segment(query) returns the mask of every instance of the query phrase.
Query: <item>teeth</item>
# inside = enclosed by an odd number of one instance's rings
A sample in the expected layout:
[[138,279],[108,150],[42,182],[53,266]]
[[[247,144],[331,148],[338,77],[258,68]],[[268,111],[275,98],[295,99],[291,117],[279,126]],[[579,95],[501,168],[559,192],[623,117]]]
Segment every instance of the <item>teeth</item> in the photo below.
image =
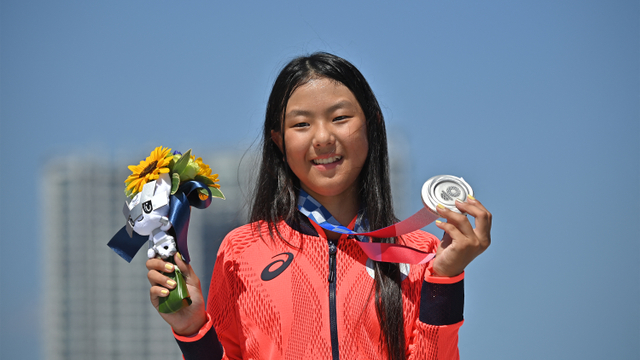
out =
[[341,156],[333,156],[335,157],[331,157],[324,159],[317,159],[313,160],[314,164],[327,164],[335,162],[340,160],[341,158]]

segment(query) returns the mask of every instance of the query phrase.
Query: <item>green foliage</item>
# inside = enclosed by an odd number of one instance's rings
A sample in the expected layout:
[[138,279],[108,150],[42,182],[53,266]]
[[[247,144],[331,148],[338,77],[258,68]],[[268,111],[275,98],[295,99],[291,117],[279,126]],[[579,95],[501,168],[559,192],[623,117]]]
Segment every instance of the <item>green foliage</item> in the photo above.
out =
[[215,198],[219,198],[224,200],[225,198],[224,194],[221,191],[221,190],[215,187],[209,187],[209,191],[210,190],[212,195],[211,196]]
[[191,156],[191,149],[190,149],[185,153],[184,153],[171,169],[172,174],[176,173],[180,175],[184,172],[189,162],[189,160]]
[[169,194],[173,195],[176,193],[180,185],[180,175],[177,173],[172,173],[171,182],[172,182],[171,193]]

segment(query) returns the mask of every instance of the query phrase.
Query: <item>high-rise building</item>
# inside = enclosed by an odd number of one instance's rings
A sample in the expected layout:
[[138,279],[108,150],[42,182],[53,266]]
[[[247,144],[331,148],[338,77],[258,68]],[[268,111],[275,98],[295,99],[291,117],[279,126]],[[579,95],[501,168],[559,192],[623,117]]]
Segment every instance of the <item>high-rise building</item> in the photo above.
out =
[[[149,284],[146,274],[146,245],[129,264],[119,257],[105,244],[126,223],[121,211],[125,200],[123,180],[128,176],[127,166],[135,162],[130,160],[119,162],[106,161],[88,157],[68,157],[55,159],[49,162],[43,174],[44,231],[45,289],[43,296],[44,314],[44,357],[51,360],[130,359],[182,359],[169,327],[160,317],[149,301]],[[208,156],[199,154],[220,176],[220,184],[228,200],[214,199],[210,207],[204,210],[193,209],[189,230],[189,248],[194,269],[201,278],[205,294],[219,244],[225,233],[247,221],[241,195],[248,192],[240,189],[240,183],[249,176],[238,176],[243,171],[239,166],[240,154]]]

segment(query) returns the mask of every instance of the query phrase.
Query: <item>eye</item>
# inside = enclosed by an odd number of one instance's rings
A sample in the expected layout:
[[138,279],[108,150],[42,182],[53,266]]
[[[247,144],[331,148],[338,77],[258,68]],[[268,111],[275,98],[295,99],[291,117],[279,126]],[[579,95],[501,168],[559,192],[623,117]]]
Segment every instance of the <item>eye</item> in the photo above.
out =
[[130,214],[127,220],[131,226],[131,227],[135,227],[135,223],[138,222],[142,222],[142,221],[144,218],[143,214],[141,214],[135,219],[134,220]]
[[309,123],[305,122],[297,122],[299,123],[295,123],[292,127],[297,128],[301,128],[310,126],[309,125]]
[[350,117],[346,115],[342,115],[344,116],[338,116],[333,119],[334,122],[342,121],[347,119]]

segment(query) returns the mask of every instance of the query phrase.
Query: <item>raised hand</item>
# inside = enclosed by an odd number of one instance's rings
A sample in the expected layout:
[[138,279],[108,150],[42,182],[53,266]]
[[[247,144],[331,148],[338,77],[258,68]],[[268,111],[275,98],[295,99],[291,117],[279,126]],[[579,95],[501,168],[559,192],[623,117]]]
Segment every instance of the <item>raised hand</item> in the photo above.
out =
[[456,208],[474,217],[476,226],[474,229],[466,215],[459,214],[438,204],[437,211],[447,222],[437,221],[436,225],[445,231],[442,241],[437,250],[437,254],[434,260],[433,268],[437,275],[446,276],[455,276],[463,272],[467,265],[488,248],[491,242],[491,231],[492,214],[477,200],[469,195],[467,202],[456,201]]

